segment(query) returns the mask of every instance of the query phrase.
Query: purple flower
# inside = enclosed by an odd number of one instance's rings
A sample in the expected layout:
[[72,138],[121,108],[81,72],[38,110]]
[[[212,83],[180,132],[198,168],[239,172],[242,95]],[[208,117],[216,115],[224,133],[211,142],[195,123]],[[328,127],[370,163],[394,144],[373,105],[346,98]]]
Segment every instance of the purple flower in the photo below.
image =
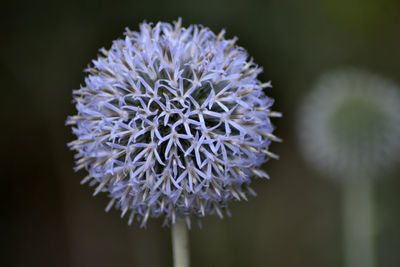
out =
[[224,210],[229,214],[227,203],[233,199],[247,199],[246,193],[255,194],[249,186],[251,176],[268,178],[268,174],[257,168],[270,157],[278,157],[268,150],[271,141],[280,141],[272,134],[273,128],[269,117],[279,117],[280,113],[269,110],[274,101],[263,94],[263,88],[270,87],[270,82],[263,84],[256,77],[262,70],[249,59],[245,50],[235,44],[236,39],[226,40],[223,31],[217,36],[207,28],[195,25],[183,28],[179,19],[174,25],[167,23],[141,24],[139,33],[126,29],[125,38],[114,41],[110,50],[101,49],[101,54],[89,69],[84,86],[73,92],[78,115],[69,117],[67,124],[74,125],[73,132],[78,138],[68,145],[77,152],[76,171],[85,168],[90,174],[81,181],[96,187],[94,195],[100,192],[107,192],[111,200],[105,211],[114,206],[122,211],[122,216],[130,212],[129,225],[135,217],[145,225],[149,217],[165,217],[165,224],[174,223],[176,217],[183,218],[190,224],[190,215],[200,218],[207,214],[217,214],[221,217]]

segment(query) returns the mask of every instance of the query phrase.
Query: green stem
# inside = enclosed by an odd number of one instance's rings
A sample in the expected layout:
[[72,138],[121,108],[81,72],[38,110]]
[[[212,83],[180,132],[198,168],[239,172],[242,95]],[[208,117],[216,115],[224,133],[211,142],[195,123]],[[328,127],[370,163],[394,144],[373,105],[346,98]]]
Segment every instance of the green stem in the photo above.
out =
[[358,179],[349,179],[345,184],[343,190],[343,201],[344,251],[345,267],[356,267],[360,266],[365,267],[375,267],[375,262],[373,232],[373,203],[372,180],[365,177]]
[[189,259],[189,245],[188,230],[186,225],[184,221],[180,220],[176,220],[174,225],[173,223],[171,229],[172,241],[173,253],[174,267],[188,267],[190,266]]

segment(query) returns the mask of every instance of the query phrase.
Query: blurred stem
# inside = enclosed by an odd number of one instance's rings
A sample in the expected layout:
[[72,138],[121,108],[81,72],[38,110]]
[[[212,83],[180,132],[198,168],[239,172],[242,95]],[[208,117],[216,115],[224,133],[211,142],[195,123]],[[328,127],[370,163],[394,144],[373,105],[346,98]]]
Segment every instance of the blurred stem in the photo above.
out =
[[374,215],[373,202],[372,179],[368,179],[368,177],[360,177],[360,179],[348,179],[344,185],[343,192],[344,246],[344,258],[346,267],[375,267],[375,262],[373,232],[373,219]]
[[172,224],[171,231],[172,237],[173,257],[174,263],[174,267],[188,267],[190,266],[189,261],[189,249],[188,230],[186,225],[184,221],[180,220],[176,220],[174,224]]

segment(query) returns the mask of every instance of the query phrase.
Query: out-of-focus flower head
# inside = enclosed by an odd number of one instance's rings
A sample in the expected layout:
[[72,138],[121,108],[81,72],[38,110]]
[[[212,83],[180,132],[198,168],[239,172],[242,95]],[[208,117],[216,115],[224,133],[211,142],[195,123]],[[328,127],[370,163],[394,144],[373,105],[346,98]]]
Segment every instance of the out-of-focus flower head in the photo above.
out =
[[392,82],[370,73],[354,69],[346,69],[327,73],[321,77],[311,92],[306,96],[298,113],[298,130],[300,138],[299,144],[305,157],[312,165],[321,170],[346,179],[353,178],[373,177],[382,171],[389,170],[398,159],[400,152],[400,89]]
[[89,175],[82,180],[96,186],[95,193],[107,192],[111,200],[106,210],[114,206],[122,211],[122,217],[130,210],[129,225],[135,216],[144,226],[149,217],[165,217],[165,224],[174,223],[176,217],[186,219],[190,225],[190,215],[201,217],[207,214],[217,214],[221,217],[231,199],[247,199],[246,193],[255,194],[249,186],[251,176],[268,178],[267,174],[258,167],[268,159],[278,157],[268,150],[271,142],[280,140],[272,134],[273,128],[270,118],[281,114],[270,110],[273,100],[264,94],[263,89],[270,87],[270,83],[262,83],[256,78],[261,70],[241,47],[235,45],[236,39],[224,39],[224,31],[216,35],[207,28],[195,25],[183,28],[179,19],[174,25],[167,23],[141,24],[138,33],[126,29],[124,39],[115,40],[109,50],[101,49],[101,54],[87,70],[88,74],[83,87],[73,92],[78,115],[69,117],[67,123],[73,126],[73,132],[78,138],[68,145],[77,152],[76,170],[86,169]]

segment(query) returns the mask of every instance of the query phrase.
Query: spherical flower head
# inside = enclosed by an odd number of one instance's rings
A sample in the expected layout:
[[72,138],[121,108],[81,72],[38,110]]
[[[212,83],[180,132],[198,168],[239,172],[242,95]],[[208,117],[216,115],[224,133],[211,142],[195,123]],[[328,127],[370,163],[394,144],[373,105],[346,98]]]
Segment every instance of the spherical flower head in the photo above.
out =
[[267,174],[258,168],[270,157],[278,157],[268,150],[271,141],[280,141],[272,134],[273,128],[269,118],[280,114],[270,110],[273,101],[264,94],[263,88],[270,87],[270,83],[262,84],[256,77],[262,71],[248,56],[245,50],[235,44],[236,39],[228,40],[224,38],[224,30],[217,36],[207,28],[195,25],[183,28],[179,19],[174,25],[168,23],[142,24],[138,33],[126,29],[124,39],[115,40],[109,50],[101,49],[101,54],[89,69],[84,86],[73,92],[78,115],[69,117],[67,123],[73,125],[73,132],[78,138],[68,145],[77,152],[76,170],[84,168],[90,173],[83,181],[96,186],[95,194],[106,191],[111,199],[106,211],[113,206],[122,211],[122,216],[130,211],[129,224],[136,218],[145,225],[149,217],[164,217],[166,225],[178,218],[185,218],[190,223],[190,215],[200,218],[207,214],[217,214],[221,216],[231,199],[246,199],[246,193],[255,194],[249,186],[251,176],[268,178]]
[[327,73],[322,76],[313,89],[305,98],[300,109],[298,130],[300,137],[300,146],[307,160],[320,170],[327,171],[336,176],[347,179],[376,177],[378,173],[387,170],[394,166],[400,153],[400,91],[398,87],[389,81],[369,73],[354,69],[348,69]]

